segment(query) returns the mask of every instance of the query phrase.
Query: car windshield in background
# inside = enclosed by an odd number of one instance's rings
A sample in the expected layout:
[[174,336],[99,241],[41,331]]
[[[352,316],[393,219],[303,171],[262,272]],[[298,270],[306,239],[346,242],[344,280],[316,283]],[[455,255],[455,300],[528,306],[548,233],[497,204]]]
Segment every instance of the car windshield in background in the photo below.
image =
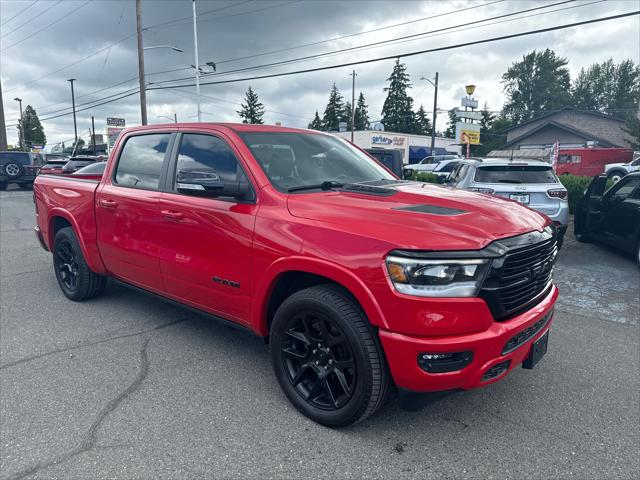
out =
[[74,175],[91,174],[103,174],[106,166],[106,162],[99,162],[91,164],[81,168],[72,174]]
[[493,183],[534,184],[557,183],[558,179],[553,171],[551,166],[528,166],[506,165],[498,165],[494,166],[484,166],[477,168],[475,176],[475,182],[482,183]]
[[278,190],[287,192],[291,189],[322,184],[326,182],[345,183],[365,183],[373,184],[397,180],[386,170],[364,153],[342,140],[328,135],[299,133],[249,132],[240,135],[272,183]]

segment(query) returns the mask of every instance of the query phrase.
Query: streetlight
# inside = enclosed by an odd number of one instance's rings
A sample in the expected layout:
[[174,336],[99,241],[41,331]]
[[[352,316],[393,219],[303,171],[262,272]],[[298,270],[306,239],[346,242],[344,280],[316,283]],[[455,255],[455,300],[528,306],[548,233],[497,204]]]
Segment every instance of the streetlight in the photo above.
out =
[[168,116],[162,115],[158,115],[157,118],[162,118],[167,119],[171,121],[172,121],[177,124],[177,115],[176,113],[172,114],[174,115],[173,118]]
[[202,113],[201,111],[200,88],[200,71],[198,55],[197,23],[197,18],[196,5],[195,0],[192,0],[193,24],[194,45],[195,59],[195,79],[196,83],[197,103],[197,116],[198,122],[201,122]]
[[78,138],[77,133],[76,112],[75,105],[74,88],[74,84],[73,82],[77,79],[73,78],[67,80],[71,83],[71,89],[72,103],[73,111],[74,133],[75,142],[77,145]]
[[19,121],[20,128],[20,132],[22,139],[22,143],[23,151],[26,145],[26,141],[24,137],[23,115],[22,104],[22,99],[17,97],[13,99],[19,103],[20,115],[20,123]]
[[160,48],[167,48],[180,53],[183,53],[183,50],[177,47],[169,45],[159,45],[155,46],[152,46],[144,47],[143,50],[157,49]]
[[437,105],[438,83],[439,75],[437,71],[435,74],[435,82],[433,82],[429,79],[423,76],[421,79],[426,81],[435,87],[434,94],[433,119],[432,125],[431,146],[431,155],[434,155],[435,143],[436,126],[437,116]]

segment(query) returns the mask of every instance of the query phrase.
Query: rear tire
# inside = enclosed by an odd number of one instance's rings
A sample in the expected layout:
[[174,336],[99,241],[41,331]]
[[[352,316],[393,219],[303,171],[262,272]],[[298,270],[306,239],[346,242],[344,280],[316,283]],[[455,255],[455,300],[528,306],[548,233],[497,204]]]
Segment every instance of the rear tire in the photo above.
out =
[[585,243],[589,243],[591,240],[588,234],[584,233],[577,233],[576,232],[575,237],[578,242]]
[[107,281],[106,277],[95,273],[90,270],[83,255],[78,239],[71,227],[65,227],[56,232],[53,249],[53,258],[54,270],[59,286],[66,297],[74,301],[82,301],[99,296],[105,289]]
[[376,333],[359,306],[348,294],[339,287],[331,285],[319,285],[296,292],[286,299],[277,310],[271,328],[270,337],[272,362],[275,374],[282,389],[289,400],[301,413],[318,423],[333,428],[348,426],[363,420],[372,414],[382,405],[389,387],[390,377],[383,351]]

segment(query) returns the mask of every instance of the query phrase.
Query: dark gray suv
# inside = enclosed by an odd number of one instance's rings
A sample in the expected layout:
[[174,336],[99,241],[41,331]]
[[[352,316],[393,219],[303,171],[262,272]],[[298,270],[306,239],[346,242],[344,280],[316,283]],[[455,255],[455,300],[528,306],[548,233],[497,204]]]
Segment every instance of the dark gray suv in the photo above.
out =
[[12,183],[17,184],[21,187],[29,187],[33,185],[33,182],[39,170],[43,163],[42,156],[28,152],[12,151],[2,151],[0,154],[0,190],[6,190],[7,186]]

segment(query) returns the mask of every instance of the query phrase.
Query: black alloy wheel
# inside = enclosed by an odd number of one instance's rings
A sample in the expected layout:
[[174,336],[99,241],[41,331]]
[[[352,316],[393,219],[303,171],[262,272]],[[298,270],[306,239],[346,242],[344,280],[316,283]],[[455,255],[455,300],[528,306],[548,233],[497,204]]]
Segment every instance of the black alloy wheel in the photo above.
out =
[[390,375],[382,347],[377,334],[359,304],[350,293],[340,286],[332,284],[321,284],[297,291],[284,300],[275,313],[270,329],[271,360],[277,380],[288,399],[302,414],[323,425],[334,428],[348,426],[363,420],[374,413],[383,403],[390,384]]
[[353,353],[342,330],[326,315],[313,311],[302,311],[290,319],[284,332],[285,338],[280,347],[285,370],[292,385],[301,398],[315,407],[325,410],[335,410],[345,405],[353,393],[356,380],[356,366]]
[[52,247],[54,272],[60,288],[66,297],[74,301],[80,301],[96,297],[104,291],[107,281],[106,277],[91,271],[83,255],[79,241],[71,227],[64,227],[57,231]]
[[79,269],[77,256],[69,240],[65,239],[57,243],[54,252],[54,263],[57,275],[64,287],[71,292],[75,292],[78,288],[79,284]]

